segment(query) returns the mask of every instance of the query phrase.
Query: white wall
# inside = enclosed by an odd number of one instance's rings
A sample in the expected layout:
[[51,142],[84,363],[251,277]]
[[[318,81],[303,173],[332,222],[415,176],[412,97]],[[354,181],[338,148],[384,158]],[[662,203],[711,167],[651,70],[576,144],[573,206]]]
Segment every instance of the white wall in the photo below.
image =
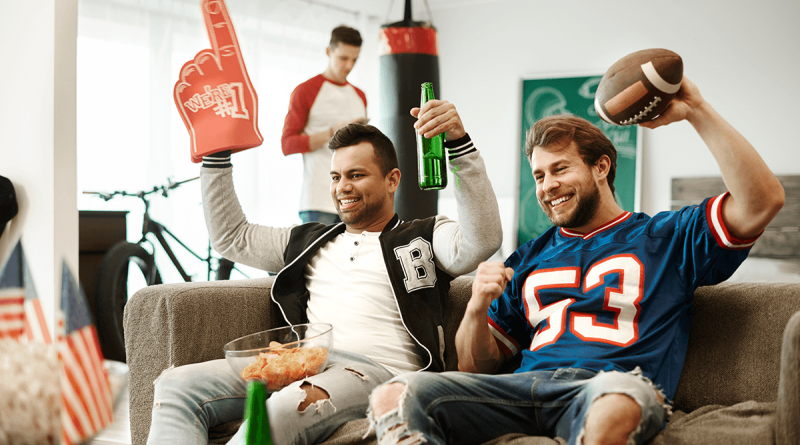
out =
[[[439,37],[442,97],[457,104],[468,130],[484,153],[490,175],[502,205],[507,247],[502,254],[509,255],[514,232],[513,200],[515,196],[520,112],[520,82],[523,77],[551,73],[603,73],[616,59],[635,50],[662,46],[683,55],[687,75],[699,85],[705,97],[756,146],[770,167],[778,174],[800,174],[800,156],[795,134],[796,104],[800,103],[800,83],[794,81],[800,71],[800,3],[795,0],[768,0],[757,2],[711,0],[699,1],[648,2],[575,0],[546,2],[538,0],[430,1]],[[0,174],[11,179],[18,191],[21,211],[0,239],[0,263],[21,234],[37,289],[50,316],[59,297],[61,262],[64,257],[77,276],[77,213],[75,204],[74,81],[76,0],[37,0],[8,3],[0,20],[0,39],[6,43],[0,51],[4,66],[15,68],[0,70],[0,81],[5,87],[0,114]],[[652,213],[669,208],[670,182],[672,177],[718,175],[717,166],[689,125],[684,123],[653,131],[644,130],[642,210]]]
[[77,0],[37,0],[22,2],[5,2],[0,20],[0,58],[3,68],[0,72],[0,84],[4,86],[0,107],[0,174],[12,180],[19,202],[20,213],[11,221],[0,239],[0,265],[4,262],[20,237],[29,267],[46,316],[52,325],[55,309],[60,301],[62,261],[66,260],[74,275],[78,277],[78,214],[76,205],[75,94],[75,69],[77,25]]
[[[737,0],[650,2],[574,0],[570,1],[505,0],[501,1],[443,2],[432,12],[439,39],[442,98],[455,103],[469,132],[484,154],[495,190],[502,204],[506,244],[514,237],[513,208],[517,178],[516,161],[520,148],[521,79],[530,75],[603,73],[614,61],[635,50],[660,47],[672,50],[683,56],[685,74],[697,84],[705,98],[754,145],[776,174],[800,174],[800,149],[797,142],[797,108],[800,103],[800,2],[793,0],[768,0],[757,2]],[[655,130],[644,129],[642,211],[652,214],[669,208],[672,177],[719,176],[717,165],[690,125],[685,122]]]

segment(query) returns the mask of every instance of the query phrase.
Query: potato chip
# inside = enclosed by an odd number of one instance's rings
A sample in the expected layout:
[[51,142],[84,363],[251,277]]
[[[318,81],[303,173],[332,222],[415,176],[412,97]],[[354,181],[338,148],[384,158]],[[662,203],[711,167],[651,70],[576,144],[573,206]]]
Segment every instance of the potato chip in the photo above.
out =
[[244,368],[240,375],[244,380],[258,379],[266,382],[268,390],[278,390],[294,382],[319,373],[327,358],[328,352],[326,348],[317,346],[304,347],[284,348],[282,344],[272,341],[269,345],[272,349],[268,352],[263,352],[258,355],[255,362]]

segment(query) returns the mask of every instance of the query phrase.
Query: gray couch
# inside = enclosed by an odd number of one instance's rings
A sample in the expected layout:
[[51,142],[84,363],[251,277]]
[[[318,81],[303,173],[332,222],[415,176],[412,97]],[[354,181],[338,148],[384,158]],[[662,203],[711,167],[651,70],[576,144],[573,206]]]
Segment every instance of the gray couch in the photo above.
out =
[[[708,444],[800,444],[800,284],[724,283],[716,286],[702,288],[696,291],[689,349],[674,403],[675,413],[665,429],[650,443],[657,444],[699,443]],[[152,286],[137,292],[126,305],[124,320],[127,359],[130,370],[130,419],[132,444],[144,444],[149,431],[154,381],[165,368],[224,357],[222,346],[232,339],[272,327],[281,315],[270,304],[269,293],[272,277],[238,281],[187,283]],[[469,296],[472,277],[461,277],[453,282],[446,326],[446,359],[448,371],[457,369],[454,336]],[[364,420],[347,423],[326,441],[327,445],[348,444],[375,444],[374,434],[366,439],[360,438],[368,426]],[[559,439],[508,435],[491,442],[495,445],[504,444],[523,445],[564,443]]]

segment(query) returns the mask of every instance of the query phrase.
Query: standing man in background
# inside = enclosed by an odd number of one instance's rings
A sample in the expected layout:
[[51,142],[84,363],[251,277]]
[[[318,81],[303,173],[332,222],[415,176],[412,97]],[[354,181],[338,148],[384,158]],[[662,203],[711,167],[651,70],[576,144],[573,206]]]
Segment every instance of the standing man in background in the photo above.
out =
[[281,143],[284,156],[299,153],[303,155],[304,168],[299,211],[299,216],[303,223],[314,221],[330,224],[341,222],[330,197],[330,169],[332,152],[327,150],[328,142],[336,131],[347,124],[357,122],[366,123],[366,97],[363,91],[348,83],[346,78],[354,66],[359,55],[362,39],[358,30],[340,25],[332,31],[329,45],[325,51],[330,61],[325,71],[297,86],[290,97],[290,102],[282,133]]

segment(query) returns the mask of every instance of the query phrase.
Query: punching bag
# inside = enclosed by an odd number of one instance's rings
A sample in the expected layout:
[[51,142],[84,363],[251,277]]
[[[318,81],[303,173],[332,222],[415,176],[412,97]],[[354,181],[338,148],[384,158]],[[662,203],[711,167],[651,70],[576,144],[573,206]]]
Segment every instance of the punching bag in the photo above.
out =
[[393,143],[397,152],[401,177],[399,187],[395,195],[395,210],[401,219],[407,221],[436,215],[438,211],[438,191],[421,191],[418,183],[418,173],[415,129],[412,127],[417,120],[409,114],[411,108],[420,106],[421,83],[432,82],[435,97],[439,99],[439,73],[436,29],[428,23],[411,21],[411,0],[406,0],[404,21],[383,25],[381,29],[379,65],[380,127]]

